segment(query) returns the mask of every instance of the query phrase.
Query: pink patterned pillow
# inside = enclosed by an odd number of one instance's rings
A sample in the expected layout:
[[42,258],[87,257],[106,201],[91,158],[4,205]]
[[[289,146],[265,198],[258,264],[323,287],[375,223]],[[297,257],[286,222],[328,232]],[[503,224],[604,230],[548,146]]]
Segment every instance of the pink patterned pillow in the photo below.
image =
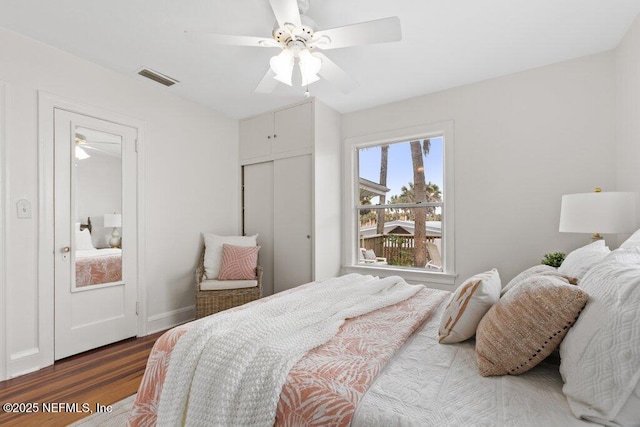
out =
[[256,278],[256,272],[258,253],[260,246],[250,246],[248,247],[223,244],[222,249],[222,258],[218,280],[252,280]]

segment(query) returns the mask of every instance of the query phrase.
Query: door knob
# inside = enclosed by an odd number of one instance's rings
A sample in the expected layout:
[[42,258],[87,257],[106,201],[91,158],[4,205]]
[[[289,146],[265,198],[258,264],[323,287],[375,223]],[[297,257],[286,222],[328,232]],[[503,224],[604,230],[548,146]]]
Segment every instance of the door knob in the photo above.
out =
[[64,247],[60,250],[64,253],[69,253],[70,251],[70,247],[66,246],[68,247]]

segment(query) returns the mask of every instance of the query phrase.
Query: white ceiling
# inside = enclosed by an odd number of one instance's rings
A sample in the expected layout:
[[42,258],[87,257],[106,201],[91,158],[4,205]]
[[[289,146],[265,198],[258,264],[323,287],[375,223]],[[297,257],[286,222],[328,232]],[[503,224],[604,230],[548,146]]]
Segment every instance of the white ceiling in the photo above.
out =
[[[310,93],[342,113],[349,112],[615,48],[640,11],[640,0],[312,0],[307,14],[323,29],[392,16],[400,17],[403,34],[402,42],[330,50],[325,53],[360,83],[357,89],[346,95],[322,80],[310,86]],[[0,5],[0,25],[132,77],[212,108],[230,117],[241,118],[302,100],[304,88],[279,85],[273,94],[255,94],[253,90],[267,70],[269,58],[279,52],[275,49],[192,44],[185,39],[183,30],[200,30],[239,35],[269,36],[275,20],[267,0],[1,0]],[[180,84],[166,89],[135,74],[143,65],[179,80]]]

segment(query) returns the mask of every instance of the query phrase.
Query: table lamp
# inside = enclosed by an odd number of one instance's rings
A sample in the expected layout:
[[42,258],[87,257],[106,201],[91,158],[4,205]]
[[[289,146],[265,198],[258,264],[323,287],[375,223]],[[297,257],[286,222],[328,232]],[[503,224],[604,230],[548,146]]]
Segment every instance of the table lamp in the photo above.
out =
[[602,239],[600,233],[611,234],[621,234],[632,233],[637,229],[636,224],[637,193],[629,192],[602,192],[600,188],[596,188],[595,192],[563,195],[562,198],[559,231],[574,233],[593,233],[592,240]]

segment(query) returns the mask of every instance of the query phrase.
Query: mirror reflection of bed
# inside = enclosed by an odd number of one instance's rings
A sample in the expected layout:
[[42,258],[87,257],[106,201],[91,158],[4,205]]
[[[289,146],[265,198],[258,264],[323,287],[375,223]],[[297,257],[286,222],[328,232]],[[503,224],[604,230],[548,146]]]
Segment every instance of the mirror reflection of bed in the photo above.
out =
[[75,284],[72,289],[81,290],[87,286],[100,285],[122,281],[122,248],[120,234],[122,223],[122,149],[120,136],[95,129],[77,126],[75,136],[75,154],[73,179],[75,186],[75,277]]
[[76,240],[75,263],[76,276],[75,285],[76,288],[81,288],[86,286],[118,282],[122,280],[122,249],[118,247],[97,248],[94,246],[91,233],[92,229],[91,218],[88,219],[86,224],[78,223],[76,229]]

